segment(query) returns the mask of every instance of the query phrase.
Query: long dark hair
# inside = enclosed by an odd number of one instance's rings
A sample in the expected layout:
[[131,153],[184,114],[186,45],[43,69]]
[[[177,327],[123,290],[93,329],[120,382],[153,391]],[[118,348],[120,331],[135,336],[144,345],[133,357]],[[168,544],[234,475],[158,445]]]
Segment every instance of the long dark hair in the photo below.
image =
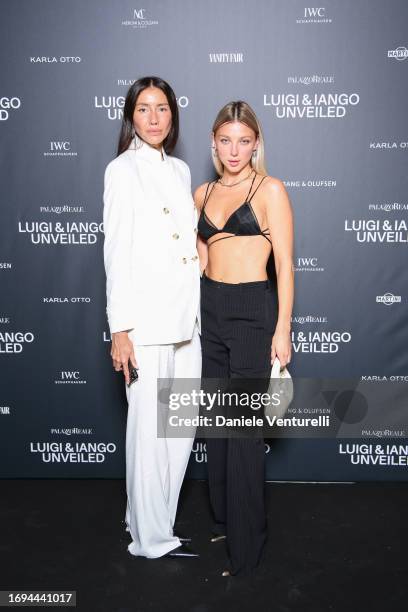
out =
[[171,127],[169,133],[163,142],[163,148],[167,154],[171,154],[177,142],[179,131],[179,117],[177,101],[174,91],[168,83],[159,77],[152,76],[149,76],[138,79],[129,89],[126,96],[123,112],[122,122],[117,152],[117,156],[127,150],[130,144],[134,134],[133,129],[133,116],[138,97],[142,91],[149,87],[155,87],[161,90],[165,95],[169,104],[172,116]]

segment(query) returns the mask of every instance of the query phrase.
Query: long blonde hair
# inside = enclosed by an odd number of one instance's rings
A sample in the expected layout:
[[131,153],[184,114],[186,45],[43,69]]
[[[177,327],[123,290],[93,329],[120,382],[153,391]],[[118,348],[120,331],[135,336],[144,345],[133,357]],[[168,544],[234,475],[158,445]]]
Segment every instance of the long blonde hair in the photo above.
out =
[[[263,136],[260,124],[253,109],[244,101],[239,100],[227,103],[218,113],[213,125],[212,129],[214,136],[221,125],[230,122],[238,121],[243,123],[254,131],[258,139],[259,143],[257,147],[257,153],[255,157],[252,157],[250,163],[252,168],[261,175],[267,175],[267,171],[265,165],[264,142]],[[211,151],[213,163],[219,176],[222,176],[224,166],[217,156],[213,147]]]

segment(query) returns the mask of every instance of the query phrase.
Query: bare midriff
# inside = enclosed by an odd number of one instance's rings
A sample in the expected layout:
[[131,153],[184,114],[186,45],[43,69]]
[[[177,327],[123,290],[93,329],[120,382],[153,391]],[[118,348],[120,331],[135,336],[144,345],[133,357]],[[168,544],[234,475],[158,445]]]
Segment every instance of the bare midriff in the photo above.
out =
[[[211,279],[216,281],[228,283],[241,283],[267,280],[266,266],[272,250],[270,243],[262,235],[246,236],[233,236],[224,240],[218,240],[232,234],[220,233],[207,241],[208,249],[208,261],[205,271],[205,275]],[[213,240],[217,243],[212,244]]]

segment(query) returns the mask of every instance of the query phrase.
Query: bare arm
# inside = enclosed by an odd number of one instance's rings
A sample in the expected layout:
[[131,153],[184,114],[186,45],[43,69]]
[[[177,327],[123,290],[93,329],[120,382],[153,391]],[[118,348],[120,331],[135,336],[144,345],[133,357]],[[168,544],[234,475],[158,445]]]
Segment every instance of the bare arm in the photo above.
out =
[[[197,250],[199,255],[200,267],[201,275],[206,268],[208,261],[208,247],[206,242],[204,241],[197,234]],[[200,215],[206,189],[207,182],[196,189],[194,195],[194,201],[199,215]]]
[[291,342],[290,335],[291,317],[294,299],[293,232],[293,214],[291,204],[284,184],[278,179],[270,177],[265,183],[265,190],[267,219],[272,243],[277,278],[278,300],[279,305],[278,318],[272,345],[272,362],[277,354],[282,367],[291,361]]

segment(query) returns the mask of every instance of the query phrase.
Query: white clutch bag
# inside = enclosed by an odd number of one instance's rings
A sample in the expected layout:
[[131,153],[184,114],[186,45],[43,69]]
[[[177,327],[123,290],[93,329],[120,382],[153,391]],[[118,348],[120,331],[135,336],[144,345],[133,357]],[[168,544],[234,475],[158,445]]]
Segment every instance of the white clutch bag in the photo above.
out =
[[286,366],[282,370],[279,359],[276,356],[272,366],[270,384],[268,390],[269,396],[279,397],[279,403],[275,402],[272,397],[270,403],[265,408],[265,416],[280,418],[284,416],[293,398],[293,383],[292,378]]

